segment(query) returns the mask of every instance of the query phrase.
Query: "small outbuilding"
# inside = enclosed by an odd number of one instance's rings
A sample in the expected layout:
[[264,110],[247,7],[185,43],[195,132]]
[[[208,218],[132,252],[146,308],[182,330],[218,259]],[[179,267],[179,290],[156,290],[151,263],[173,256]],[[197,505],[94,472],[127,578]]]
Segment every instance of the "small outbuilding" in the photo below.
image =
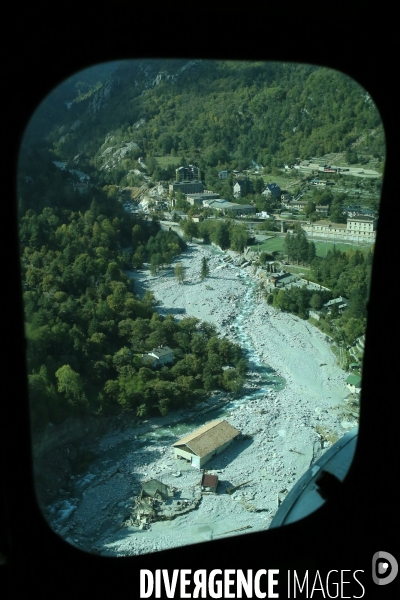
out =
[[211,422],[179,440],[172,445],[174,449],[174,458],[184,459],[189,462],[195,467],[200,469],[214,456],[222,452],[241,432],[224,420],[222,419]]
[[170,491],[167,485],[155,479],[150,479],[142,484],[142,488],[141,497],[146,497],[157,498],[165,500],[174,493]]
[[349,369],[354,370],[358,370],[360,369],[360,365],[357,363],[350,363],[349,365]]
[[216,492],[218,484],[218,476],[204,473],[203,474],[201,481],[201,487],[202,491],[207,492]]
[[360,392],[361,388],[361,377],[357,375],[349,375],[346,380],[347,387],[354,393]]

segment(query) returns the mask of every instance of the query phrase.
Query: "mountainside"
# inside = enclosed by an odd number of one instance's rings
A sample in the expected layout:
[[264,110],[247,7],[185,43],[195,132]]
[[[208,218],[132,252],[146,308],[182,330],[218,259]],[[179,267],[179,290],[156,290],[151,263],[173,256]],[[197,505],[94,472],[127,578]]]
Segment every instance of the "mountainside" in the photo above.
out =
[[[153,274],[171,264],[186,246],[174,231],[160,231],[159,214],[148,220],[140,211],[133,215],[123,203],[123,194],[113,186],[152,186],[149,175],[155,181],[175,178],[174,166],[191,162],[198,165],[207,188],[217,191],[218,169],[244,169],[257,160],[265,173],[301,158],[339,151],[350,153],[356,143],[358,157],[374,154],[382,162],[384,154],[383,133],[376,108],[367,93],[354,82],[340,73],[305,65],[217,61],[149,60],[109,63],[74,75],[44,100],[27,129],[20,156],[18,179],[18,201],[30,393],[34,427],[41,430],[48,422],[59,423],[72,414],[114,413],[129,408],[140,418],[186,405],[191,399],[215,389],[239,391],[247,368],[238,345],[219,339],[215,330],[190,319],[161,318],[156,311],[151,294],[139,297],[129,273],[148,264]],[[226,248],[242,251],[248,240],[245,226],[211,219],[198,226],[202,236]],[[153,372],[143,365],[142,354],[162,345],[174,348],[176,365]],[[187,239],[196,235],[184,226]],[[361,310],[354,316],[363,324]],[[359,331],[353,325],[348,337]]]
[[[137,165],[136,158],[171,155],[195,161],[202,170],[212,167],[246,168],[251,160],[266,166],[281,166],[285,162],[347,150],[357,142],[357,151],[372,155],[382,161],[384,154],[384,140],[379,115],[368,93],[355,82],[341,73],[319,67],[298,64],[220,61],[151,60],[139,61],[133,60],[115,64],[109,63],[91,73],[90,69],[77,74],[58,88],[46,101],[46,115],[51,115],[52,128],[31,124],[28,137],[31,143],[51,145],[55,156],[74,163],[84,170],[97,171],[104,176],[102,183],[119,184],[122,178]],[[43,131],[46,139],[39,139]]]

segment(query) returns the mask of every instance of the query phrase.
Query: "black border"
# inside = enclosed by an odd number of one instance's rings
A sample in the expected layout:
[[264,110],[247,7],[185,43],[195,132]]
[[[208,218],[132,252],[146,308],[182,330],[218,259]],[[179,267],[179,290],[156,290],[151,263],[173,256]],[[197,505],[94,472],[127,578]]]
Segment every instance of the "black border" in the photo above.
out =
[[[0,418],[1,442],[2,525],[0,541],[7,562],[0,570],[16,595],[28,585],[30,593],[53,598],[125,592],[139,598],[139,568],[197,568],[364,569],[370,580],[371,558],[378,549],[394,553],[398,493],[396,488],[397,396],[395,324],[398,312],[395,288],[398,268],[397,170],[399,119],[396,95],[396,40],[389,15],[363,6],[327,7],[308,5],[273,7],[263,3],[208,8],[206,4],[140,7],[118,2],[106,6],[93,4],[89,13],[70,5],[41,10],[36,6],[14,8],[9,26],[12,39],[2,57],[6,65],[3,81],[6,167],[2,177],[6,188],[2,204],[3,326],[3,389]],[[339,69],[349,74],[367,89],[381,112],[387,138],[387,158],[373,270],[366,339],[359,439],[353,463],[341,493],[304,521],[285,527],[138,557],[112,559],[89,555],[71,547],[50,530],[37,507],[33,486],[22,311],[17,238],[15,174],[19,146],[25,126],[41,99],[67,76],[96,62],[143,56],[277,60],[307,62]],[[366,598],[387,597],[394,592],[393,585],[367,588]]]

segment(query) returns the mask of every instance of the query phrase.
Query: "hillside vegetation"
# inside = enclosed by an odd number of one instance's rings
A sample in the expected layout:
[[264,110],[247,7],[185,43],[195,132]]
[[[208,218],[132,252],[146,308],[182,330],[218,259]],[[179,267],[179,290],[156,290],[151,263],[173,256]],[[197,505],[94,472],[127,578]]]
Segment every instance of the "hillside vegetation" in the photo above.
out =
[[[193,161],[201,168],[208,186],[216,176],[216,168],[247,168],[251,161],[270,168],[310,157],[335,152],[346,152],[350,157],[355,143],[359,156],[365,152],[383,161],[384,155],[384,137],[378,113],[368,93],[355,82],[341,73],[315,66],[278,63],[249,63],[222,61],[147,60],[118,63],[110,78],[101,83],[101,68],[88,80],[88,71],[76,76],[75,88],[68,80],[46,104],[46,110],[60,119],[46,135],[46,142],[51,144],[54,154],[93,172],[100,183],[119,184],[136,166],[138,157],[179,156],[176,163]],[[158,167],[157,178],[171,179],[175,173],[173,168]],[[42,144],[38,130],[32,125],[29,137],[31,143]],[[110,74],[111,65],[104,65],[104,78]],[[68,110],[65,103],[68,99],[72,103]]]
[[[138,297],[128,272],[149,263],[154,271],[169,265],[186,246],[175,233],[161,231],[158,222],[125,212],[116,186],[139,186],[146,180],[149,187],[159,180],[173,180],[176,166],[192,162],[199,166],[206,186],[230,197],[232,180],[218,180],[219,169],[245,169],[251,164],[264,165],[266,174],[288,162],[332,152],[357,153],[376,157],[383,165],[384,139],[378,112],[365,90],[340,73],[308,65],[219,61],[149,60],[105,64],[72,76],[44,100],[28,126],[21,150],[18,178],[18,201],[29,376],[34,426],[39,430],[49,422],[60,422],[73,413],[111,413],[130,408],[136,416],[155,415],[186,404],[199,394],[215,389],[239,391],[246,368],[240,347],[217,337],[214,328],[195,319],[176,320],[157,315],[151,293]],[[242,251],[248,240],[244,227],[227,222],[207,223],[196,226],[189,219],[185,232],[188,240],[200,233],[216,244]],[[149,370],[140,355],[161,344],[171,345],[175,353],[174,365]],[[78,170],[91,178],[87,195],[77,192]],[[335,275],[318,270],[314,276],[323,282]],[[59,170],[52,161],[65,161],[70,171]],[[342,267],[341,284],[354,265],[349,263],[349,269]],[[342,256],[333,256],[326,263],[336,262]],[[365,269],[360,258],[355,258],[358,267]],[[354,318],[363,319],[365,314],[358,311]],[[338,292],[345,294],[347,287],[338,286]],[[260,193],[263,181],[255,188]]]
[[[227,340],[219,340],[213,327],[190,317],[176,322],[172,316],[162,317],[155,312],[153,295],[148,292],[141,298],[135,292],[133,282],[127,275],[137,257],[150,264],[157,258],[157,264],[167,265],[184,249],[185,244],[175,233],[161,231],[158,223],[133,216],[124,211],[120,203],[93,187],[89,196],[74,191],[65,173],[57,169],[46,157],[31,152],[21,157],[20,208],[21,261],[28,349],[28,369],[33,422],[36,430],[43,428],[48,422],[57,423],[72,415],[90,413],[112,414],[129,408],[139,417],[162,413],[192,403],[196,395],[215,389],[239,392],[246,367],[240,348]],[[168,345],[174,349],[174,364],[148,369],[141,355],[161,345]],[[28,177],[22,175],[26,168],[32,174]]]

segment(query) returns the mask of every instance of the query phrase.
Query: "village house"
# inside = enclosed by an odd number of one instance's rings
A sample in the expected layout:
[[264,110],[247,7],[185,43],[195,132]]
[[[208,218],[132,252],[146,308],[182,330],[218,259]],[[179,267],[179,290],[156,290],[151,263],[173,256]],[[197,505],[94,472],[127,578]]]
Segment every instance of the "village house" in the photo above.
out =
[[228,177],[228,172],[227,170],[223,170],[218,172],[218,178],[221,179],[227,179]]
[[329,205],[317,205],[315,211],[320,215],[327,217],[329,213]]
[[290,202],[288,206],[291,210],[303,211],[305,207],[308,203],[307,201],[294,200]]
[[326,310],[327,308],[327,314],[331,314],[332,308],[334,306],[336,306],[339,312],[343,312],[348,306],[349,301],[345,298],[340,296],[338,297],[330,300],[326,303],[323,305]]
[[146,354],[142,354],[142,358],[147,362],[151,363],[153,367],[154,366],[164,365],[168,363],[172,363],[174,359],[174,351],[167,346],[160,346],[159,348],[155,348]]
[[271,183],[266,185],[266,186],[262,192],[262,194],[268,197],[277,198],[281,197],[281,190],[279,186],[275,183]]
[[359,393],[361,389],[361,377],[357,375],[349,375],[346,380],[347,387],[349,388],[352,393]]
[[252,182],[248,179],[238,179],[234,185],[233,188],[233,196],[236,198],[243,197],[247,195],[251,190],[252,186]]
[[294,282],[298,281],[298,276],[291,274],[293,273],[282,272],[277,273],[272,273],[267,276],[268,281],[274,285],[274,287],[283,287]]
[[207,424],[201,427],[192,433],[175,442],[172,446],[174,449],[174,458],[183,459],[191,463],[192,466],[200,469],[214,456],[220,453],[229,446],[232,441],[240,434],[239,430],[232,426],[226,421],[222,419]]
[[150,202],[152,202],[157,208],[161,208],[165,209],[167,208],[167,204],[164,198],[154,195],[149,198]]
[[169,497],[174,496],[174,491],[165,484],[155,479],[151,479],[142,483],[141,498],[146,497],[150,497],[165,500]]

